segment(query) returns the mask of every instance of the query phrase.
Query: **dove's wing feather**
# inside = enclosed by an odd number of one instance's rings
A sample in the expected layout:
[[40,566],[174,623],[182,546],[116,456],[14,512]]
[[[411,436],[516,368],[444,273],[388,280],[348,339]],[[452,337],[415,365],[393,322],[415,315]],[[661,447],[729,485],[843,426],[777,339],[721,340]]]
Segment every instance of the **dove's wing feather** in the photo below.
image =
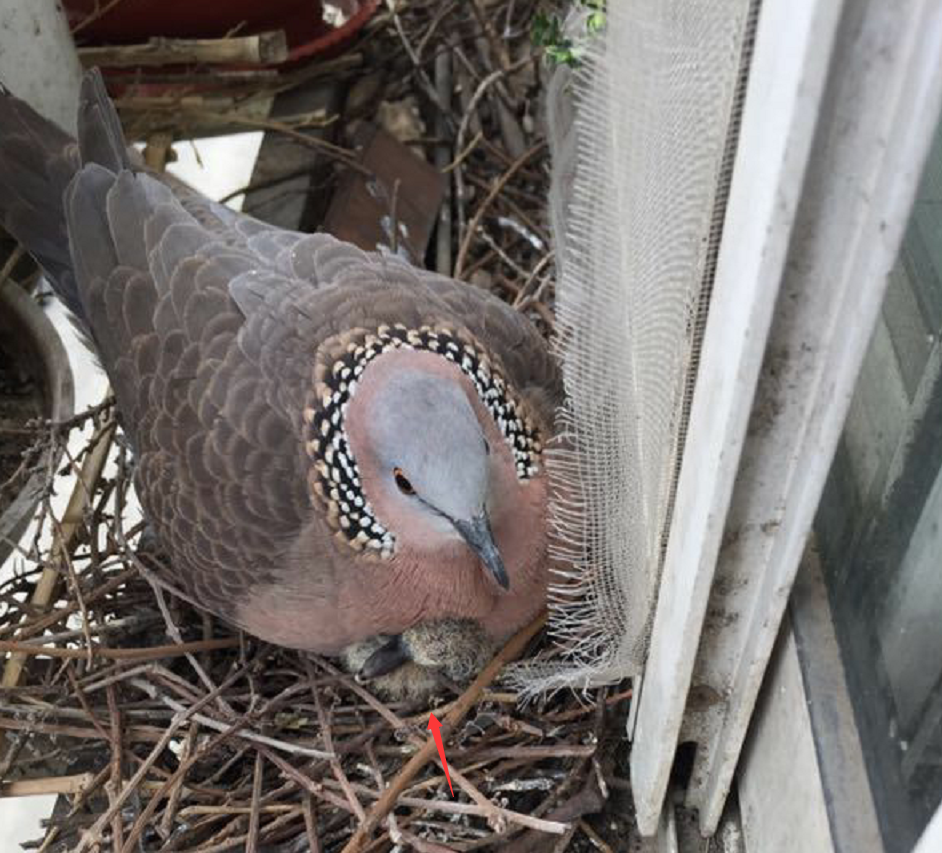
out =
[[[190,594],[219,611],[256,581],[267,578],[271,566],[307,518],[310,508],[297,421],[307,381],[306,353],[315,334],[310,315],[292,309],[312,288],[311,283],[279,276],[266,248],[261,254],[198,225],[168,189],[147,175],[123,171],[118,175],[91,164],[80,169],[67,192],[66,209],[79,300],[114,389],[124,425],[136,453],[138,493],[173,560],[174,573]],[[260,292],[257,303],[243,294]]]

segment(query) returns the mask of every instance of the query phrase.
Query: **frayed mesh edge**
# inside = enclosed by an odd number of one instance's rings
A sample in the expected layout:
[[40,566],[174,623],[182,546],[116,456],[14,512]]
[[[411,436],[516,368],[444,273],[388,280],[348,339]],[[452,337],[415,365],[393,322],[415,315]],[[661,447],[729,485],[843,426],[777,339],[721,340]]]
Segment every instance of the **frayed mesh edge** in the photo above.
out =
[[[558,437],[545,455],[553,498],[550,511],[554,568],[549,598],[551,635],[564,653],[562,659],[515,664],[506,676],[525,698],[565,688],[583,690],[638,674],[643,666],[679,457],[679,446],[702,310],[701,301],[717,214],[717,190],[739,67],[746,2],[738,19],[712,0],[640,1],[611,6],[606,37],[588,40],[578,69],[558,69],[548,89],[549,144],[554,158],[549,210],[558,252],[557,345],[568,400],[558,417]],[[625,35],[646,38],[645,28],[662,39],[649,65],[632,54]],[[634,133],[625,122],[648,120],[652,129]],[[667,142],[665,158],[641,148]],[[664,109],[659,97],[677,98],[672,108]],[[664,91],[655,92],[650,79],[657,74]],[[628,101],[638,112],[626,115]]]

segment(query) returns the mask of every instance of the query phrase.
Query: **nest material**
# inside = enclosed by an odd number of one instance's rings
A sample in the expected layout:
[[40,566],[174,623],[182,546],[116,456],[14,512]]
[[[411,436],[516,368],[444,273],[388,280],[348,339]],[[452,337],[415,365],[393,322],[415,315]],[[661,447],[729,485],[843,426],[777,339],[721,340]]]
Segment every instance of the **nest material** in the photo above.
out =
[[[1,587],[0,650],[25,653],[21,683],[0,693],[4,793],[67,793],[38,847],[49,851],[112,847],[118,850],[278,850],[415,849],[420,850],[549,849],[581,830],[596,832],[579,818],[602,809],[613,777],[630,690],[597,695],[594,705],[565,692],[540,705],[519,708],[516,696],[493,683],[504,659],[496,660],[467,691],[441,690],[432,710],[442,720],[454,798],[428,744],[429,707],[384,702],[329,659],[272,646],[237,632],[166,591],[154,580],[159,557],[141,539],[141,523],[130,528],[122,511],[130,487],[125,449],[117,446],[115,472],[90,483],[92,499],[67,561],[47,551]],[[31,608],[38,580],[48,570],[61,576],[52,607]],[[376,829],[351,848],[351,838],[368,820]],[[96,460],[91,450],[73,462],[87,472]],[[532,644],[533,625],[510,652]],[[111,434],[106,420],[96,436]],[[49,433],[59,441],[66,430]]]
[[[57,520],[45,500],[36,537],[17,562],[16,576],[0,585],[0,651],[7,654],[0,704],[0,794],[59,793],[59,804],[36,848],[46,851],[91,849],[203,851],[478,850],[628,850],[630,809],[624,787],[626,751],[623,734],[631,692],[622,686],[580,697],[567,692],[525,707],[497,681],[501,656],[466,690],[444,686],[432,707],[442,726],[454,799],[427,732],[430,707],[384,702],[327,659],[268,645],[233,630],[160,586],[155,570],[160,560],[129,507],[130,464],[106,403],[64,424],[35,424],[35,443],[65,443],[71,429],[86,429],[87,447],[58,473],[79,476],[68,517]],[[477,286],[491,288],[552,333],[552,256],[544,214],[548,169],[537,107],[544,70],[530,45],[529,27],[536,5],[528,2],[408,3],[375,19],[351,54],[373,64],[354,71],[383,81],[369,90],[368,102],[348,96],[349,119],[408,97],[421,105],[431,135],[413,144],[451,175],[451,197],[436,260]],[[502,653],[540,650],[547,642],[533,627]],[[63,478],[50,477],[49,491],[65,488]]]

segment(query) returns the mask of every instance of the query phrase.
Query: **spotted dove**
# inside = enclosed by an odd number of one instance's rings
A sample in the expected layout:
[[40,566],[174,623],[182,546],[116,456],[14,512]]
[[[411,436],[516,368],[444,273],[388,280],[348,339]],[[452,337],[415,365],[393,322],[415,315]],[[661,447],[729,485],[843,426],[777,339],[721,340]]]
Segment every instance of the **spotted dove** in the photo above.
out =
[[[482,289],[412,267],[393,256],[366,252],[325,235],[276,229],[146,173],[131,157],[98,71],[85,75],[80,98],[77,142],[4,90],[0,97],[0,221],[32,254],[92,340],[114,389],[121,422],[136,459],[135,486],[144,511],[170,561],[170,578],[195,602],[263,640],[333,655],[354,644],[372,643],[366,674],[384,673],[411,659],[448,670],[448,661],[417,653],[426,626],[455,624],[493,644],[508,636],[543,608],[547,579],[547,479],[542,457],[562,391],[557,367],[541,336],[528,320]],[[454,643],[437,643],[443,658],[455,657]],[[462,672],[476,655],[458,655]]]

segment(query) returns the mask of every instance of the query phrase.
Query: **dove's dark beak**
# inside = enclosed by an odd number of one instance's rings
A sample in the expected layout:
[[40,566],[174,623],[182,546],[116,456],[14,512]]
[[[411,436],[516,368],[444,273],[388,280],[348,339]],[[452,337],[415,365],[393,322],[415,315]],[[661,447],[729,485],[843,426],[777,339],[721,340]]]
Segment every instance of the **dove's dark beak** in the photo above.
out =
[[470,521],[454,520],[453,524],[472,550],[478,557],[497,583],[504,589],[509,589],[510,582],[499,551],[495,542],[488,517],[486,512]]

